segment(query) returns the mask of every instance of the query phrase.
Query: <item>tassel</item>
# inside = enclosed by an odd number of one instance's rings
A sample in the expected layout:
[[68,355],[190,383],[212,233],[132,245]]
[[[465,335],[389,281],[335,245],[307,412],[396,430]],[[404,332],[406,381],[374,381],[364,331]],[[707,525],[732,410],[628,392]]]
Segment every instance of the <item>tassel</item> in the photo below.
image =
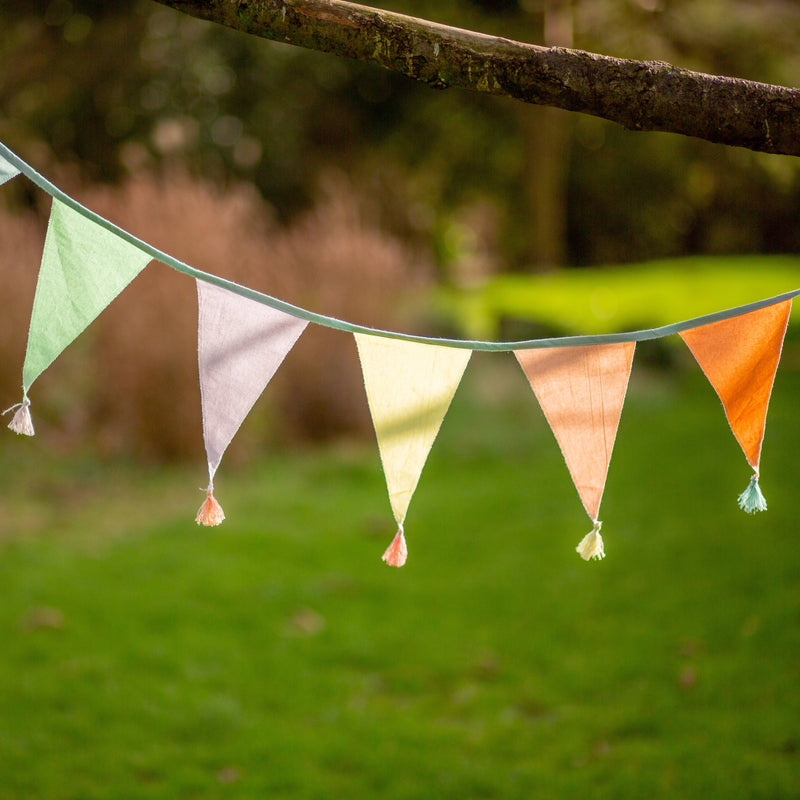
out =
[[593,525],[593,529],[585,536],[576,548],[576,550],[584,560],[601,559],[605,557],[603,540],[600,533],[602,522],[595,520]]
[[10,407],[1,413],[4,415],[16,409],[13,417],[7,428],[18,434],[29,436],[34,436],[35,433],[29,409],[30,405],[30,401],[26,397],[23,402]]
[[407,548],[402,525],[398,531],[391,543],[382,556],[382,560],[390,566],[397,567],[401,567],[405,564],[407,557]]
[[753,513],[767,510],[767,504],[758,484],[758,473],[755,471],[747,487],[738,497],[738,504],[741,509],[748,513]]
[[206,498],[199,509],[195,520],[197,524],[205,526],[215,526],[220,525],[225,518],[223,510],[213,495],[213,487],[209,487],[206,491]]

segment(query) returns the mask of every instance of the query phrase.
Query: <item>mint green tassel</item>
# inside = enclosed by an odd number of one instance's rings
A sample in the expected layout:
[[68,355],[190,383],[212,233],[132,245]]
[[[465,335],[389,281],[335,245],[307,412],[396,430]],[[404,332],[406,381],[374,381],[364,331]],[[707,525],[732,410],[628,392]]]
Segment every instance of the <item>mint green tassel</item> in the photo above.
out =
[[605,557],[603,540],[600,531],[603,522],[595,520],[593,522],[593,528],[582,540],[576,548],[576,550],[584,560],[588,561],[592,559],[600,560]]
[[738,504],[741,509],[748,513],[753,513],[767,510],[767,504],[758,484],[758,473],[754,473],[746,489],[738,496]]

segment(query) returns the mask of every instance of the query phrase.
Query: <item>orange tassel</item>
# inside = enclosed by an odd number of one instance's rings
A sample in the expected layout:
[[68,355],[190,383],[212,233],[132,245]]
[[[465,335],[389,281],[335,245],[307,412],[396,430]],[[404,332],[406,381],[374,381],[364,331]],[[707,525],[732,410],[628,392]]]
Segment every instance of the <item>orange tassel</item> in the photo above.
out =
[[209,488],[206,493],[206,498],[199,509],[196,518],[196,523],[205,526],[217,526],[225,519],[225,515],[217,500],[213,496],[212,489]]
[[391,543],[382,556],[382,560],[390,566],[401,567],[405,564],[407,557],[407,547],[402,526],[401,526]]

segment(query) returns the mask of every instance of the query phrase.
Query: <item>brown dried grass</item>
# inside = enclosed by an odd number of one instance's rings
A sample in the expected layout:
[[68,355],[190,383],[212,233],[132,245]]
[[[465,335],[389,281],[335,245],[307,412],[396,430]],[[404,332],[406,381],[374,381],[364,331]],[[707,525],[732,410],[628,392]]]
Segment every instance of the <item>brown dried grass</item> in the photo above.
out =
[[31,308],[35,290],[36,277],[44,236],[44,227],[34,213],[15,213],[0,209],[0,300],[0,357],[3,367],[0,371],[0,403],[5,403],[4,408],[14,402],[18,402],[21,396],[21,374]]
[[[164,251],[189,264],[325,314],[380,327],[404,327],[401,299],[422,285],[419,255],[371,223],[361,200],[343,176],[331,173],[322,182],[317,206],[286,228],[273,224],[269,210],[250,186],[238,185],[223,189],[174,169],[159,177],[139,172],[119,187],[71,188],[72,193],[87,206]],[[196,349],[196,296],[194,280],[153,261],[37,382],[33,396],[35,417],[53,422],[67,439],[91,439],[104,454],[123,453],[150,459],[203,459]],[[238,461],[276,435],[288,440],[313,441],[370,430],[363,385],[352,336],[310,324],[236,438],[225,462]],[[43,220],[0,210],[0,286],[7,308],[0,319],[0,355],[7,368],[1,372],[0,389],[15,402],[34,286],[43,238]]]

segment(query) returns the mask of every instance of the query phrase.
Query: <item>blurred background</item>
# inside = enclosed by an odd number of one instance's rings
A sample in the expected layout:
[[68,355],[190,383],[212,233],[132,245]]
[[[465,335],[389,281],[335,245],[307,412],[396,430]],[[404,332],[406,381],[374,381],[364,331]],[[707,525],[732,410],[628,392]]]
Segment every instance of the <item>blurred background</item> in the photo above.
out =
[[[393,533],[352,337],[310,326],[226,453],[219,497],[230,518],[220,530],[198,531],[191,520],[205,474],[196,361],[196,307],[193,281],[152,263],[37,382],[32,396],[39,435],[33,442],[0,436],[0,585],[5,587],[0,624],[9,645],[0,672],[0,798],[139,797],[455,797],[798,797],[800,656],[794,474],[800,437],[795,406],[800,355],[793,327],[784,353],[765,448],[769,513],[751,521],[734,507],[749,475],[714,396],[685,351],[670,341],[640,345],[604,507],[614,525],[603,564],[583,565],[572,550],[588,528],[560,456],[518,368],[502,356],[475,355],[412,504],[409,566],[396,575],[377,560]],[[0,11],[0,140],[70,195],[148,242],[192,265],[319,312],[376,327],[448,336],[512,339],[652,327],[795,289],[800,275],[800,161],[665,134],[631,133],[602,120],[457,90],[435,91],[371,66],[241,35],[144,0],[5,0]],[[786,0],[391,0],[384,8],[519,40],[572,47],[789,86],[800,86],[800,5]],[[50,199],[21,176],[0,190],[0,395],[15,403]]]
[[[58,0],[37,5],[11,0],[4,5],[0,46],[0,138],[36,168],[92,208],[160,248],[191,264],[321,312],[376,326],[492,338],[569,332],[549,295],[535,308],[525,308],[523,284],[538,292],[540,273],[695,256],[794,254],[800,244],[796,213],[800,199],[800,162],[665,134],[634,134],[598,119],[456,90],[436,91],[368,65],[257,39],[149,3]],[[131,452],[144,457],[179,459],[200,456],[191,283],[163,269],[149,269],[37,385],[37,414],[81,441],[91,429],[105,452]],[[392,9],[526,41],[572,46],[623,57],[666,60],[688,68],[788,85],[800,83],[800,10],[794,2],[639,0],[396,0]],[[309,441],[369,430],[349,341],[312,329],[279,374],[274,392],[283,435]],[[27,320],[50,199],[21,179],[2,192],[3,291],[11,300],[0,337],[3,364],[21,364]],[[614,317],[620,301],[607,297],[602,276],[585,293],[587,310],[572,311],[587,332],[631,323]],[[681,279],[657,295],[684,297],[669,311],[690,316],[699,296]],[[510,283],[514,309],[496,298],[507,274],[535,277]],[[11,368],[0,377],[3,395],[16,397],[18,380]],[[633,300],[637,324],[648,324],[655,304]],[[186,424],[179,427],[160,425],[177,408]],[[734,302],[766,296],[749,286]],[[713,262],[698,261],[688,272],[700,273]],[[98,368],[87,375],[84,348]],[[739,274],[762,270],[744,262]]]

